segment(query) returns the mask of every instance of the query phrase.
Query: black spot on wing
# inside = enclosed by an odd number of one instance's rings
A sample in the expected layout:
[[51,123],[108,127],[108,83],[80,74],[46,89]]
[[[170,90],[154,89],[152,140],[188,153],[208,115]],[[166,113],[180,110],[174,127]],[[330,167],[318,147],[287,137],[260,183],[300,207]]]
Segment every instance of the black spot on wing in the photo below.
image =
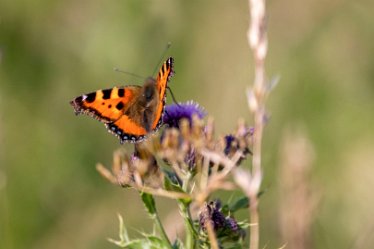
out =
[[121,110],[122,110],[124,106],[123,102],[120,102],[116,105],[116,109]]
[[85,100],[87,103],[91,103],[95,101],[96,97],[96,92],[92,92],[94,93],[87,94],[87,96]]
[[118,96],[120,97],[124,97],[125,93],[125,89],[121,88],[119,89],[118,90]]
[[112,90],[113,89],[105,89],[107,90],[102,90],[103,94],[103,97],[101,98],[106,99],[110,99],[111,94]]
[[174,60],[173,59],[172,57],[171,57],[167,59],[166,64],[168,68],[172,67],[173,65]]

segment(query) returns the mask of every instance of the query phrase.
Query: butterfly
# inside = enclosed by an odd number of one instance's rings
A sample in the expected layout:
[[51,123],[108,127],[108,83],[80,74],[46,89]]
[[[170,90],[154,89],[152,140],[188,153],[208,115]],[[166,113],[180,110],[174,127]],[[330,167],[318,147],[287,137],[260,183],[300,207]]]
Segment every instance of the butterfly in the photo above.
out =
[[166,98],[166,92],[167,84],[174,73],[173,66],[174,59],[170,56],[162,65],[159,71],[156,79],[150,77],[145,80],[143,86],[131,85],[102,90],[82,95],[77,97],[70,102],[74,109],[76,115],[83,114],[88,115],[104,123],[109,132],[119,138],[121,145],[125,142],[137,143],[146,139],[147,135],[158,130],[162,123],[162,117],[164,113],[164,109]]

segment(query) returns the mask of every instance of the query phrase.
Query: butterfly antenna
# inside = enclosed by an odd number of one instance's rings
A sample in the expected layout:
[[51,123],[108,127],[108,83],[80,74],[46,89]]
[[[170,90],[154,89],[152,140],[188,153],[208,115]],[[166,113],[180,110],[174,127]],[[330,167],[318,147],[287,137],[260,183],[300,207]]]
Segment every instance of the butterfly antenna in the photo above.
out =
[[143,79],[147,79],[145,77],[132,73],[125,71],[122,70],[118,68],[114,68],[113,70],[117,72],[123,73],[128,75],[132,75],[131,76],[139,78],[145,80]]
[[152,75],[155,75],[158,69],[160,64],[161,64],[166,53],[171,46],[171,42],[168,42],[165,49],[164,50],[161,57],[154,70]]
[[171,95],[173,102],[179,107],[181,107],[176,100],[172,91],[170,87],[169,86],[165,87],[168,89]]

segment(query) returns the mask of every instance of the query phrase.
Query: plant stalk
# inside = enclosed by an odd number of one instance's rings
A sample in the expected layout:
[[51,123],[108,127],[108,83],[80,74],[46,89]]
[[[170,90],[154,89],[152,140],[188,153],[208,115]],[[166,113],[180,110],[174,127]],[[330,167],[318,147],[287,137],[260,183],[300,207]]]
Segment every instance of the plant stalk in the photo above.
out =
[[169,249],[173,249],[173,248],[169,239],[163,226],[159,216],[157,212],[154,215],[154,219],[157,226],[161,234],[161,236],[163,239],[163,240],[167,242],[167,245]]
[[[186,243],[186,248],[195,248],[198,235],[197,231],[195,229],[190,212],[189,208],[189,204],[179,200],[178,203],[179,207],[184,219],[185,224],[186,238],[185,237]],[[188,185],[191,178],[191,174],[188,174],[185,178],[182,185],[182,188],[186,193],[188,189]]]
[[262,179],[261,158],[261,150],[265,112],[265,100],[267,92],[266,83],[265,64],[265,60],[267,52],[267,39],[265,13],[265,0],[248,0],[249,4],[250,21],[248,33],[248,42],[253,52],[255,69],[254,80],[250,104],[250,108],[254,115],[253,153],[252,161],[251,184],[250,183],[251,189],[248,189],[248,196],[250,200],[250,206],[249,210],[250,220],[250,249],[258,249],[260,240],[259,225],[258,200],[258,194]]

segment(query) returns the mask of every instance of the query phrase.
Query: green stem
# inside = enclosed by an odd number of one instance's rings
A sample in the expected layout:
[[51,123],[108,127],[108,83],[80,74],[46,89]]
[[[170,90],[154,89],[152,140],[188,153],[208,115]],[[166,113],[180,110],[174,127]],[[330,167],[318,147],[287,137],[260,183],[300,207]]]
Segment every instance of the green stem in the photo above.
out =
[[186,240],[185,245],[186,243],[186,248],[195,248],[196,244],[196,240],[198,236],[198,234],[196,230],[195,229],[189,209],[189,205],[180,201],[179,202],[179,207],[183,215],[184,220],[186,229]]
[[167,247],[170,249],[172,249],[173,248],[169,239],[166,233],[159,216],[156,208],[156,204],[154,199],[152,195],[144,192],[141,192],[140,194],[143,202],[150,216],[155,222],[161,234],[162,239],[167,243]]
[[169,239],[163,226],[159,217],[158,213],[156,212],[153,217],[159,230],[164,241],[168,242],[167,243],[168,248],[172,249],[173,248]]
[[[189,204],[183,201],[179,200],[178,203],[180,209],[184,219],[186,229],[186,240],[185,245],[186,243],[186,248],[195,248],[196,246],[196,242],[198,237],[198,233],[195,228],[193,222],[190,212],[189,208]],[[186,193],[187,191],[189,182],[192,176],[190,173],[185,179],[183,182],[182,188]]]

